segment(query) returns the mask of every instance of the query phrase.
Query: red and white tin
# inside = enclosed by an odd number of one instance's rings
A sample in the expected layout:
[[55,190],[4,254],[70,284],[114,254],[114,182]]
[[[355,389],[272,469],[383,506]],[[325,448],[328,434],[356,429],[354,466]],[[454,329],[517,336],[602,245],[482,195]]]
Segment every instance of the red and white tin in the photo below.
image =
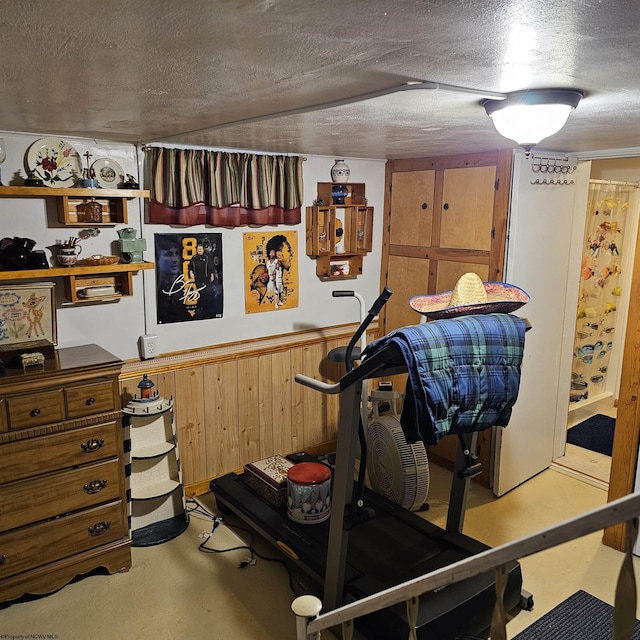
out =
[[329,467],[323,464],[314,462],[304,462],[293,465],[287,472],[287,513],[289,518],[296,522],[304,524],[313,524],[325,521],[330,515],[331,493],[331,471]]

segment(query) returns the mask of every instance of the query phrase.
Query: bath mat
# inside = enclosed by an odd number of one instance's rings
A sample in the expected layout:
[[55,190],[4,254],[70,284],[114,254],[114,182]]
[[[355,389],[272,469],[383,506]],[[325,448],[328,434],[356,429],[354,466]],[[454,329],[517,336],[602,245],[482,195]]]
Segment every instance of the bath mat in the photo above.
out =
[[569,429],[567,435],[567,443],[571,444],[606,455],[611,456],[612,452],[615,423],[615,419],[601,414],[597,414]]
[[[607,640],[613,638],[613,607],[584,591],[578,591],[518,634],[512,640]],[[632,638],[634,640],[640,640],[640,622],[636,621]]]

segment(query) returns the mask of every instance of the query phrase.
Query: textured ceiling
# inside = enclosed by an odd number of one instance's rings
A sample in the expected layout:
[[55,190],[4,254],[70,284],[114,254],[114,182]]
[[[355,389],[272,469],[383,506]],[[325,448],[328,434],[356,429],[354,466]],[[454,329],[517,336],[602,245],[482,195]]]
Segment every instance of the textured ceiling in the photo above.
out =
[[400,85],[411,80],[425,80],[499,93],[530,88],[564,87],[582,90],[586,95],[562,131],[540,144],[545,150],[580,151],[640,147],[640,74],[638,70],[640,2],[630,1],[578,0],[323,0],[135,0],[35,2],[31,0],[0,0],[3,16],[0,26],[2,81],[0,85],[0,129],[132,142],[152,142],[366,158],[407,158],[508,148],[513,145],[496,133],[477,95],[439,90],[406,91],[342,106],[240,124],[230,123],[339,100]]

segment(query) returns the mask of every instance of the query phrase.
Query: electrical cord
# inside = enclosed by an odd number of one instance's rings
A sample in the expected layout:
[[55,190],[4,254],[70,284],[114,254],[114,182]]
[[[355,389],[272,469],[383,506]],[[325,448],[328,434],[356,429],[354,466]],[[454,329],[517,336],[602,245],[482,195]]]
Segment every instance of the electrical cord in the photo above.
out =
[[[208,553],[225,553],[235,551],[244,550],[248,551],[250,555],[242,559],[238,565],[238,569],[243,569],[251,565],[256,565],[256,557],[262,560],[281,564],[287,572],[290,588],[293,593],[294,591],[292,576],[289,568],[286,563],[282,559],[269,557],[261,554],[253,548],[253,532],[243,527],[224,521],[223,518],[211,512],[194,498],[188,498],[186,502],[186,508],[187,512],[199,515],[212,521],[212,529],[210,534],[201,534],[206,538],[198,547],[200,551]],[[217,549],[206,545],[212,537],[215,531],[221,524],[225,524],[228,528],[237,530],[249,535],[249,544],[245,545],[240,545],[223,549]]]

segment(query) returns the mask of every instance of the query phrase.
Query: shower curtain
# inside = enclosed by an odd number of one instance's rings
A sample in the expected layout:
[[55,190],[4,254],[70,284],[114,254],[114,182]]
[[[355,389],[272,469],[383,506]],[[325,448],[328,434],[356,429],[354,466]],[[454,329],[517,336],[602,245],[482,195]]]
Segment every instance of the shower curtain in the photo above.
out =
[[583,403],[590,397],[597,396],[605,390],[610,356],[616,337],[617,309],[625,281],[621,266],[623,241],[627,215],[634,186],[597,180],[590,180],[582,259],[570,397],[571,403]]

